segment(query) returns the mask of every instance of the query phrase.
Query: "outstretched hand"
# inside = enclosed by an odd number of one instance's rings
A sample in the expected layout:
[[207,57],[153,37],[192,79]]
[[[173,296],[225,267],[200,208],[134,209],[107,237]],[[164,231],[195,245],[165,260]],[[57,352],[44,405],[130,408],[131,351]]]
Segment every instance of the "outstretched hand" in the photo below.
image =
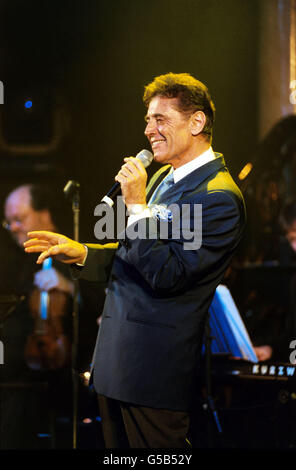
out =
[[86,250],[85,246],[63,235],[47,231],[32,231],[27,234],[29,238],[24,244],[25,251],[28,253],[36,253],[41,252],[41,253],[37,260],[37,264],[42,264],[45,259],[49,257],[53,257],[62,262],[67,264],[80,263],[84,262],[87,250]]

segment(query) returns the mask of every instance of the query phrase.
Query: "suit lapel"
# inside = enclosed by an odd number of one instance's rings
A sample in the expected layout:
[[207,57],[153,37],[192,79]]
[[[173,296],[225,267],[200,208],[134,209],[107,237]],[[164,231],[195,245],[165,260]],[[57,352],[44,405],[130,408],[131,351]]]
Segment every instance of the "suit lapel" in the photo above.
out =
[[152,177],[147,187],[146,192],[146,197],[147,201],[149,201],[153,193],[157,187],[166,175],[167,175],[171,168],[171,165],[166,165],[156,172]]

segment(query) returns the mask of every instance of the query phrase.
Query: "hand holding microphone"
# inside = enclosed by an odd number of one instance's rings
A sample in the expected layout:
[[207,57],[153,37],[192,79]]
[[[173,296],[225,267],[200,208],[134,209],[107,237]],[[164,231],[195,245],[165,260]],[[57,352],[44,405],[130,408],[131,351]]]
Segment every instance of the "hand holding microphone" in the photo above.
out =
[[102,199],[101,201],[106,203],[111,207],[114,203],[115,197],[122,191],[123,198],[127,207],[132,204],[146,204],[146,190],[147,174],[145,170],[151,163],[153,160],[153,154],[147,150],[143,150],[134,157],[128,157],[124,159],[125,163],[115,178],[116,182],[106,195]]

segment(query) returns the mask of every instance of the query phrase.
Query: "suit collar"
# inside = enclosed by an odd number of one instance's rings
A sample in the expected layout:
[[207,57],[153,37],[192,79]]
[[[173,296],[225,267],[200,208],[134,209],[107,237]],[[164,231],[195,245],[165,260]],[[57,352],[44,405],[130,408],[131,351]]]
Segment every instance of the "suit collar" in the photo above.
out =
[[223,155],[218,153],[215,153],[216,158],[213,160],[203,165],[190,173],[174,185],[174,187],[182,187],[182,185],[188,190],[192,190],[198,186],[206,179],[212,174],[215,173],[225,167],[225,161]]
[[[192,191],[197,187],[212,174],[216,173],[226,166],[224,158],[222,154],[215,152],[216,159],[205,164],[193,171],[178,182],[173,185],[168,191],[163,193],[160,202],[164,201],[167,203],[172,200],[176,200],[177,195],[180,197],[183,193]],[[149,191],[147,195],[147,199],[148,201],[156,187],[167,174],[170,170],[170,166],[166,166],[160,174],[156,180],[152,187]]]
[[210,161],[214,160],[216,157],[215,153],[214,153],[212,148],[211,145],[208,149],[201,154],[195,158],[175,169],[174,169],[173,173],[174,177],[174,182],[176,183],[183,178],[188,175],[192,172],[201,167]]

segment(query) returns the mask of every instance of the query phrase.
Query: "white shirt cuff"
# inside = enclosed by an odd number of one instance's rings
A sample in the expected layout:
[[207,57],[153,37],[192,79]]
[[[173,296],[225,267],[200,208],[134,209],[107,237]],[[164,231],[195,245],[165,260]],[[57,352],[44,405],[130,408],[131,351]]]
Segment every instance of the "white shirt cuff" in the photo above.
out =
[[88,247],[86,245],[82,245],[86,248],[86,253],[82,263],[76,263],[77,266],[84,266],[86,261],[86,259],[88,255]]
[[141,219],[144,218],[153,216],[152,215],[150,209],[146,204],[133,204],[128,207],[129,216],[127,222],[127,226],[129,226]]

